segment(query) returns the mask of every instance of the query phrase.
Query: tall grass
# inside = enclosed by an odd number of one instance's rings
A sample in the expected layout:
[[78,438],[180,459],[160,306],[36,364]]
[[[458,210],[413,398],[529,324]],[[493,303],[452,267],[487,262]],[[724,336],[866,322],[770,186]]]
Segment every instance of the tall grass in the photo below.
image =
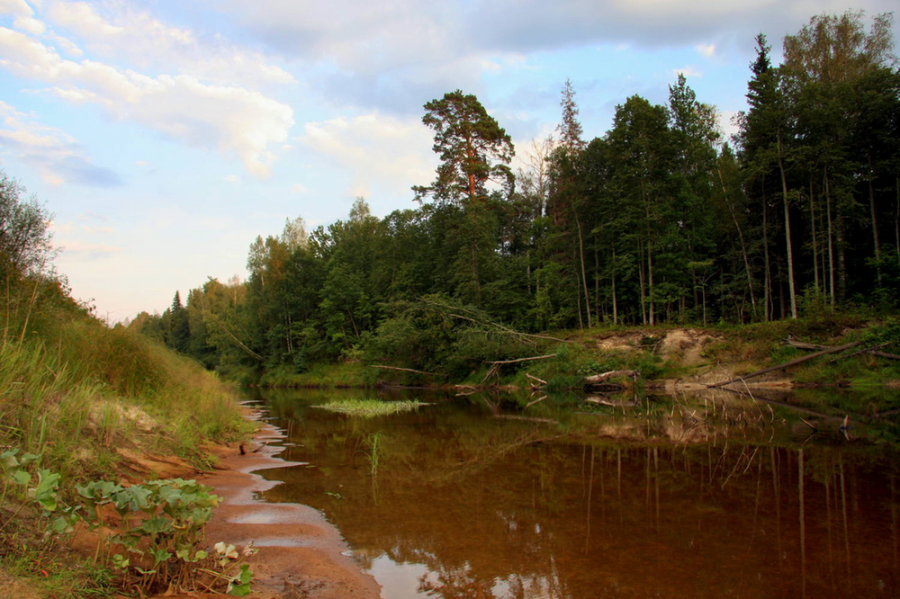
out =
[[41,466],[63,474],[70,481],[89,475],[112,475],[111,469],[121,458],[120,449],[173,453],[202,464],[205,459],[203,447],[211,441],[222,441],[239,436],[248,431],[232,391],[198,364],[122,327],[109,328],[72,301],[57,283],[8,277],[2,293],[5,297],[0,314],[0,443],[41,455]]

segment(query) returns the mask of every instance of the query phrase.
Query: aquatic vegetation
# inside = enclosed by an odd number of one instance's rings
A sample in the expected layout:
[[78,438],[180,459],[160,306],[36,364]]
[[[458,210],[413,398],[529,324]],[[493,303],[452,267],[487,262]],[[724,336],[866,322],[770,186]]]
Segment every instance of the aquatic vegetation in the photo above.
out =
[[331,402],[326,404],[314,406],[315,407],[335,412],[349,414],[349,415],[371,417],[389,415],[418,409],[418,408],[429,404],[414,400],[404,401],[394,401],[388,402],[371,399],[351,399]]

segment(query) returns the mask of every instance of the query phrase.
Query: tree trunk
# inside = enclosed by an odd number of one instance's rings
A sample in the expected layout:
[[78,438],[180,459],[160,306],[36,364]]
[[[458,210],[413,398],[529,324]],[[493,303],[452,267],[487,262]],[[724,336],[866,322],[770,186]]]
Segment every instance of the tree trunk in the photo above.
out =
[[[616,257],[615,246],[613,243],[612,254],[612,264],[611,268],[612,274],[612,298],[613,320],[614,325],[618,325],[617,295],[616,282]],[[899,249],[897,253],[900,253]]]
[[756,312],[756,302],[753,284],[753,279],[748,256],[746,244],[741,227],[735,213],[734,207],[729,200],[728,192],[721,173],[721,169],[717,169],[724,196],[737,231],[738,233],[743,261],[748,282],[751,303],[754,313]]
[[895,180],[896,198],[895,228],[895,232],[896,250],[899,257],[900,255],[900,175],[898,175]]
[[767,202],[763,198],[763,234],[765,279],[764,286],[764,321],[767,322],[770,320],[770,308],[772,293],[772,286],[771,267],[768,238],[767,211]]
[[788,271],[788,281],[791,313],[791,317],[795,320],[798,316],[793,266],[793,256],[789,207],[787,183],[782,153],[781,136],[780,131],[777,136],[778,152],[778,162],[781,180],[785,221],[786,256]]
[[826,202],[828,250],[828,255],[830,298],[830,303],[834,308],[835,300],[835,270],[833,240],[833,223],[831,205],[830,193],[826,166],[824,173],[824,181]]
[[814,285],[817,292],[820,292],[820,282],[818,256],[818,250],[816,224],[815,199],[812,174],[810,174],[809,191],[811,226],[812,245],[814,273]]
[[639,272],[640,301],[642,318],[642,324],[646,325],[648,322],[647,316],[646,301],[645,276],[644,271],[644,252],[643,243],[641,243],[639,250],[640,263]]
[[579,241],[579,252],[581,271],[581,275],[584,293],[586,311],[588,328],[592,328],[592,319],[590,299],[586,276],[583,239],[582,229],[579,217],[576,212],[575,217]]
[[868,185],[870,210],[871,217],[874,248],[874,254],[876,262],[876,276],[877,286],[881,287],[882,280],[881,265],[881,255],[880,242],[877,221],[875,202],[873,179],[874,175],[874,170],[870,152],[867,157],[868,161],[869,171]]

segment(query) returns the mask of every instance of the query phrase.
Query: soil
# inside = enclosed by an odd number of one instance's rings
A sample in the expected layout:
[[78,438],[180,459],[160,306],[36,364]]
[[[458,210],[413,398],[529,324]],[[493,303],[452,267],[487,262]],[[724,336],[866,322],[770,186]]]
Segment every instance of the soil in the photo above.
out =
[[255,494],[279,485],[251,472],[272,468],[283,467],[291,463],[274,457],[283,449],[265,443],[283,437],[278,430],[263,423],[255,436],[255,443],[245,446],[246,455],[241,455],[239,446],[220,449],[219,471],[199,479],[224,498],[207,527],[207,539],[212,544],[221,541],[235,545],[240,549],[252,541],[259,552],[247,560],[254,574],[254,593],[249,596],[258,599],[313,599],[380,598],[380,587],[372,577],[364,573],[350,555],[349,549],[336,528],[327,522],[320,512],[307,506],[296,504],[268,504],[255,498]]
[[[254,574],[250,599],[379,599],[381,586],[351,558],[349,549],[338,531],[315,509],[297,504],[268,504],[256,498],[256,494],[276,486],[278,482],[267,481],[253,472],[292,464],[276,457],[284,449],[267,444],[282,437],[279,430],[261,422],[252,442],[210,448],[219,459],[213,472],[200,472],[180,458],[143,453],[137,450],[119,449],[123,459],[120,472],[121,482],[134,482],[151,478],[193,478],[212,488],[223,500],[215,510],[206,530],[207,545],[211,546],[220,541],[235,545],[239,551],[251,543],[259,551],[246,560]],[[11,576],[0,567],[0,599],[43,599],[44,595],[24,581]],[[92,554],[98,541],[97,533],[79,530],[72,539],[71,549],[84,555]],[[169,593],[159,596],[168,599],[213,599],[222,595],[207,593]],[[260,414],[246,410],[245,417],[257,421]]]

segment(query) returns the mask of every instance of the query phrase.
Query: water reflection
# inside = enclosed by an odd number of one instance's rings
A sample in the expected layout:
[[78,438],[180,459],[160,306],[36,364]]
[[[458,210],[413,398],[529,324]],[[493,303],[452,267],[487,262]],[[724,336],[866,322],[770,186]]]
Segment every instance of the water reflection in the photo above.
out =
[[276,424],[290,433],[285,458],[309,465],[268,471],[265,476],[285,483],[264,494],[269,501],[296,501],[319,508],[339,528],[361,562],[385,586],[384,597],[500,598],[685,597],[747,597],[898,596],[897,456],[883,445],[846,441],[837,423],[821,420],[806,424],[767,405],[714,396],[639,401],[640,407],[540,404],[523,412],[528,397],[417,397],[434,404],[414,412],[370,419],[355,418],[312,408],[336,396],[336,392],[271,392],[264,398]]

